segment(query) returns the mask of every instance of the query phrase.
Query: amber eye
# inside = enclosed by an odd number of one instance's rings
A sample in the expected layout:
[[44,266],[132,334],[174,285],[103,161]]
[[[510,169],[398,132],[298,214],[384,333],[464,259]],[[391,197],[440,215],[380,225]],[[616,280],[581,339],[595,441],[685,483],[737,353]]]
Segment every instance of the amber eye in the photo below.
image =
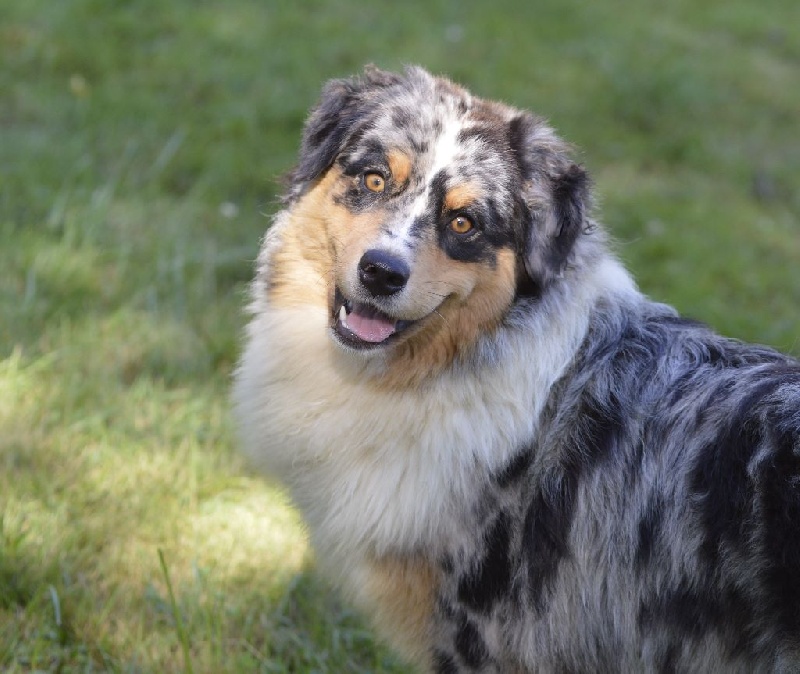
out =
[[364,175],[364,184],[368,190],[378,193],[383,192],[386,186],[384,177],[380,174],[375,172],[369,172]]
[[451,220],[449,224],[451,230],[458,234],[465,234],[473,229],[473,224],[470,219],[464,216],[457,216]]

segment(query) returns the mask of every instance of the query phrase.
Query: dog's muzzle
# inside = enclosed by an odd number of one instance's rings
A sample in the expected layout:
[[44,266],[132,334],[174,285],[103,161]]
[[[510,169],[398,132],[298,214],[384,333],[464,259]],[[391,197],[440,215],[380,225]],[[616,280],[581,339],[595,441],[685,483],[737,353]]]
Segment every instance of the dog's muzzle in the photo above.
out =
[[363,301],[358,301],[345,297],[337,286],[333,310],[333,329],[339,341],[352,348],[365,349],[383,345],[394,338],[415,322],[392,317],[375,305],[405,289],[411,273],[410,267],[404,260],[389,252],[378,249],[368,249],[358,262],[357,276],[360,287],[358,294]]

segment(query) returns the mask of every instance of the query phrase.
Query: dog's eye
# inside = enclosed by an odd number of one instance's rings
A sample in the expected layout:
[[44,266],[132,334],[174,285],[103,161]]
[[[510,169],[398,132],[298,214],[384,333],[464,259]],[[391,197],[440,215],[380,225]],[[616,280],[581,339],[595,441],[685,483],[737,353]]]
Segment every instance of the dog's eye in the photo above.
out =
[[384,191],[386,185],[384,177],[380,174],[376,172],[369,172],[364,175],[364,184],[367,189],[373,192],[379,193]]
[[465,234],[469,232],[473,229],[473,225],[472,220],[462,215],[461,216],[457,216],[452,219],[449,224],[451,230],[458,234]]

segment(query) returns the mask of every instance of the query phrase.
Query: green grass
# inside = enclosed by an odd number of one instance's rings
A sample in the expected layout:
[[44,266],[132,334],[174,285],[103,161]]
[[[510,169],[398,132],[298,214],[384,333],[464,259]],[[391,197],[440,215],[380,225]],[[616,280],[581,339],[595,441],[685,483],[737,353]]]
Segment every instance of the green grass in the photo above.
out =
[[276,177],[292,165],[303,120],[324,79],[357,71],[367,61],[392,69],[412,61],[451,75],[483,94],[537,110],[581,148],[618,249],[646,291],[729,334],[800,353],[800,145],[797,141],[800,79],[800,5],[794,0],[772,0],[768,7],[744,0],[585,3],[572,0],[407,3],[204,1],[9,0],[0,6],[0,670],[10,672],[403,672],[363,624],[318,578],[301,524],[276,488],[250,475],[236,455],[226,396],[242,325],[243,292],[268,214],[275,211]]

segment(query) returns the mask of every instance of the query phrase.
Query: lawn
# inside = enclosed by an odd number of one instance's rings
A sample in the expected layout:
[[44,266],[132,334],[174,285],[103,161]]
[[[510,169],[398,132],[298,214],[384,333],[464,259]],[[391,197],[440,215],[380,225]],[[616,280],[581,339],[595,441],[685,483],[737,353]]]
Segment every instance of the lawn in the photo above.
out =
[[317,576],[301,522],[277,488],[250,474],[237,456],[228,403],[229,381],[239,348],[244,294],[259,240],[277,206],[278,178],[293,162],[304,117],[326,78],[353,73],[369,61],[390,69],[414,62],[450,75],[480,93],[543,113],[577,147],[594,178],[603,217],[645,291],[731,335],[800,352],[800,2],[735,0],[588,3],[572,0],[381,3],[231,0],[125,0],[6,0],[0,7],[0,669],[4,672],[402,672],[406,669],[374,640],[368,628]]

